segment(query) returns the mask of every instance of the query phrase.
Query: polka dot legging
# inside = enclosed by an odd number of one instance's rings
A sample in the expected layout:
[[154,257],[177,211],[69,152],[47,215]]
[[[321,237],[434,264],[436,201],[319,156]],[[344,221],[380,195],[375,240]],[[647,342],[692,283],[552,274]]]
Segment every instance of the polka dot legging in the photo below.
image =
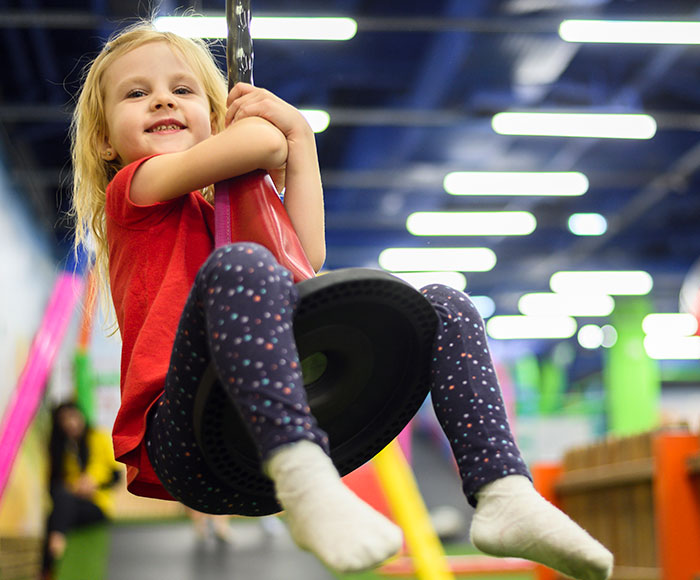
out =
[[297,292],[290,272],[278,264],[271,253],[260,245],[239,242],[215,250],[199,271],[183,311],[175,339],[163,394],[150,415],[146,435],[148,455],[161,482],[173,497],[195,510],[210,513],[241,513],[237,494],[231,492],[208,467],[196,443],[193,424],[195,391],[209,363],[213,361],[219,380],[243,417],[263,459],[278,446],[304,439],[317,442],[328,451],[328,437],[317,425],[307,405],[300,365],[293,336],[292,319],[297,297]]
[[[270,252],[258,245],[238,242],[216,250],[200,269],[181,316],[163,394],[149,416],[146,438],[148,454],[157,476],[172,496],[191,508],[210,513],[237,513],[240,508],[234,495],[209,469],[197,445],[193,425],[195,391],[211,359],[214,363],[219,379],[247,423],[263,460],[278,446],[304,439],[316,442],[328,451],[328,437],[318,426],[307,405],[299,361],[291,323],[298,295],[290,273],[278,264]],[[455,454],[468,500],[474,504],[474,493],[485,484],[510,473],[529,475],[510,433],[483,330],[483,323],[467,295],[437,284],[422,289],[441,319],[432,362],[432,397],[436,412]]]
[[459,468],[465,495],[471,505],[476,505],[475,494],[483,485],[507,475],[530,475],[511,433],[486,338],[483,321],[472,301],[463,293],[442,285],[428,285],[421,290],[438,314],[439,324],[434,344],[431,368],[431,398],[439,422],[448,439]]

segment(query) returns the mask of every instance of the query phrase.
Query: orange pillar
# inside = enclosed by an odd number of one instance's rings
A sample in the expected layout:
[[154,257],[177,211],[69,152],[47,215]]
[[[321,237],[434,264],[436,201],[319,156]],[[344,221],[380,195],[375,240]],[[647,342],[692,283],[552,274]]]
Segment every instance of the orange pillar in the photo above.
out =
[[74,362],[74,377],[76,402],[90,423],[95,423],[97,410],[94,380],[94,374],[88,352],[90,343],[94,318],[97,304],[96,300],[97,294],[96,279],[94,273],[91,269],[87,277],[86,293],[83,305],[83,313]]
[[86,292],[83,307],[83,314],[80,327],[77,347],[79,351],[84,353],[88,351],[91,337],[95,312],[96,306],[97,290],[96,279],[93,270],[90,270],[87,277]]
[[[534,485],[537,490],[546,500],[555,505],[558,506],[555,488],[556,484],[561,477],[562,467],[560,463],[539,463],[533,465],[531,469]],[[535,576],[537,580],[555,580],[560,577],[557,572],[545,566],[537,564],[535,571]]]
[[659,564],[662,570],[662,580],[695,580],[700,574],[700,485],[688,475],[686,463],[688,458],[700,452],[700,441],[698,436],[685,433],[661,433],[654,439],[654,449],[655,473],[653,494],[656,523]]

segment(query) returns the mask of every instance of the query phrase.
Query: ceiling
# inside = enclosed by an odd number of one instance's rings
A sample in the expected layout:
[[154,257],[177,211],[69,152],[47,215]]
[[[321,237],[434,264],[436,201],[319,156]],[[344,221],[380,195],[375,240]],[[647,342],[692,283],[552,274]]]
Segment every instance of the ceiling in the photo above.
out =
[[[348,42],[255,41],[255,82],[301,108],[324,108],[332,115],[330,128],[317,136],[326,197],[328,256],[326,267],[375,266],[381,249],[397,246],[485,246],[494,250],[498,261],[493,271],[467,274],[469,293],[493,297],[499,314],[516,313],[517,298],[525,292],[549,291],[549,275],[560,269],[644,269],[654,277],[653,297],[658,311],[675,311],[681,284],[700,251],[700,47],[652,45],[582,45],[563,43],[556,31],[563,18],[684,19],[700,17],[700,2],[669,0],[435,0],[426,3],[391,0],[253,0],[253,15],[349,15],[358,21],[358,34]],[[20,193],[28,199],[39,221],[56,240],[57,256],[66,255],[68,229],[62,214],[67,208],[70,176],[67,133],[71,103],[87,55],[96,54],[105,38],[127,18],[149,15],[155,8],[146,0],[0,0],[0,50],[5,57],[0,92],[0,147]],[[507,110],[642,112],[653,114],[659,126],[656,136],[648,141],[500,136],[491,129],[492,114]],[[589,192],[576,198],[449,196],[442,188],[443,175],[454,170],[493,171],[582,171],[590,181]],[[505,210],[530,210],[537,218],[537,228],[531,236],[417,238],[406,231],[406,216],[417,210]],[[608,233],[597,237],[577,237],[566,228],[569,215],[578,212],[599,212],[608,219]],[[206,14],[223,14],[224,0],[185,3],[161,2],[161,13],[172,13],[180,4]]]

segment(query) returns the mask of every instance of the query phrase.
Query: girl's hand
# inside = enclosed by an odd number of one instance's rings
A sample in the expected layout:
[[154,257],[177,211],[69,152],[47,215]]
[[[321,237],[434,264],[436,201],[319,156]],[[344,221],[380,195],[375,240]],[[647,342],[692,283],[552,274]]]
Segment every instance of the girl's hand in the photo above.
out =
[[279,168],[267,171],[272,179],[278,193],[283,191],[286,186],[286,165]]
[[75,484],[73,489],[74,493],[80,497],[87,499],[91,498],[97,490],[97,485],[90,475],[84,474],[83,473]]
[[294,107],[265,89],[259,88],[246,83],[238,82],[230,92],[227,101],[226,126],[247,117],[261,117],[276,126],[285,136],[289,140],[293,140],[314,135],[304,116]]
[[249,118],[248,122],[252,122],[255,117],[260,124],[262,118],[268,128],[270,123],[281,133],[280,137],[286,139],[286,161],[277,167],[267,166],[279,191],[285,189],[284,204],[293,226],[314,269],[319,271],[325,259],[325,241],[323,207],[323,195],[314,133],[304,117],[297,109],[268,91],[243,83],[237,83],[230,92],[227,101],[228,108],[226,118],[227,130],[235,130],[238,123]]

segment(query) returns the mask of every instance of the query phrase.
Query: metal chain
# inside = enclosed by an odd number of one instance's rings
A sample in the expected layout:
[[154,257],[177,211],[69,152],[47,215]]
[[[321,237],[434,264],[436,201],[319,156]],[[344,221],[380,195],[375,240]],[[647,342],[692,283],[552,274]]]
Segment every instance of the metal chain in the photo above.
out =
[[226,0],[226,14],[228,30],[227,49],[227,61],[229,90],[238,82],[253,83],[252,69],[254,57],[252,39],[250,31],[251,15],[250,0]]

